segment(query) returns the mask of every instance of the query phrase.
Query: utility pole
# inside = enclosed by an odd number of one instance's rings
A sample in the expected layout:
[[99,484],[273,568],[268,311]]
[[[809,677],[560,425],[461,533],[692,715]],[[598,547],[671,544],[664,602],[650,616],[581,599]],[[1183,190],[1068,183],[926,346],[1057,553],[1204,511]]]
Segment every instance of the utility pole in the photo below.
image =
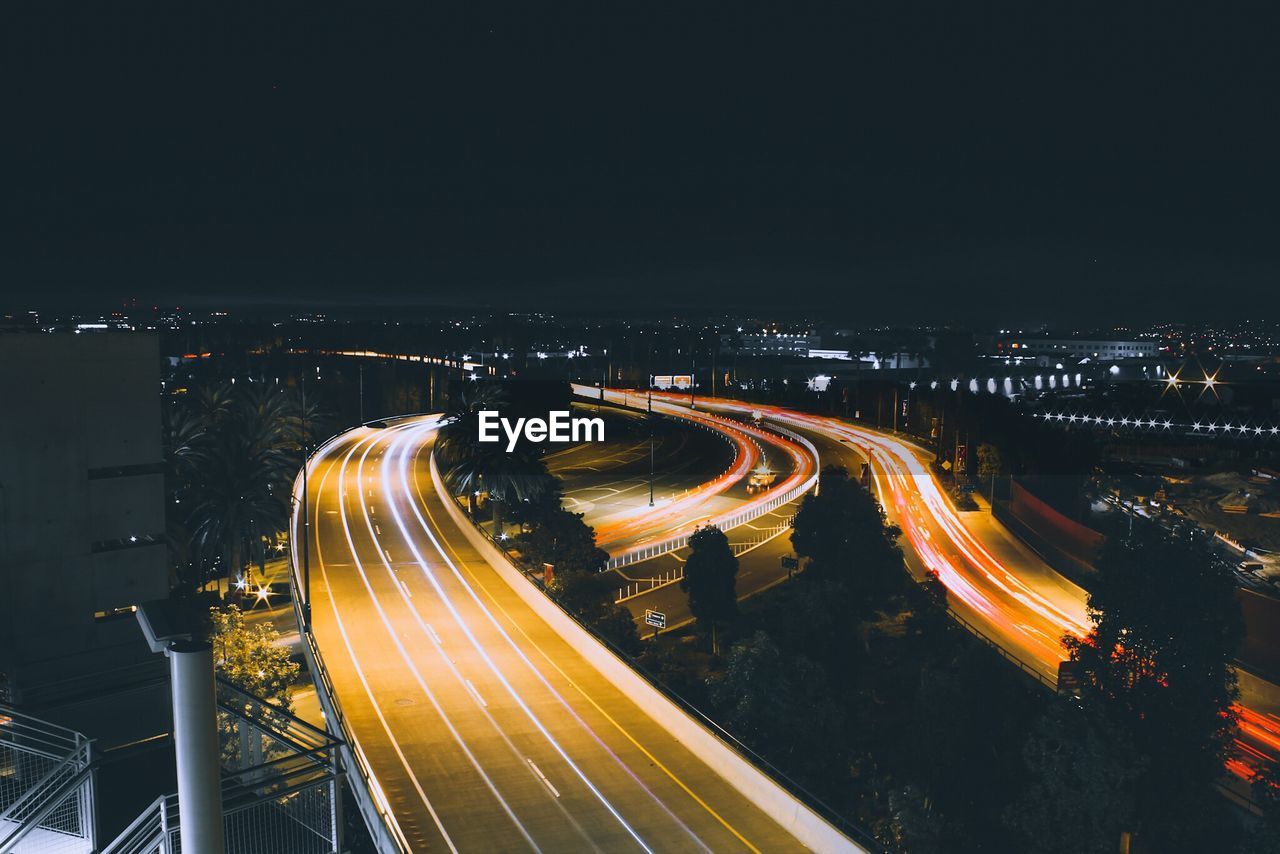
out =
[[654,437],[652,407],[652,390],[648,390],[648,409],[650,464],[649,483],[649,507],[654,507],[654,480],[655,460]]
[[364,398],[363,363],[358,364],[359,386],[359,420],[362,425],[365,421],[364,414]]
[[307,422],[307,411],[305,387],[306,372],[304,369],[301,380],[302,434],[303,465],[302,469],[303,503],[302,547],[303,563],[302,569],[303,589],[302,607],[303,623],[302,629],[304,633],[309,632],[311,627],[311,604],[309,574],[309,497],[308,490],[309,446],[309,436]]
[[690,405],[691,409],[696,409],[695,395],[696,383],[696,353],[691,348],[691,358],[690,393]]

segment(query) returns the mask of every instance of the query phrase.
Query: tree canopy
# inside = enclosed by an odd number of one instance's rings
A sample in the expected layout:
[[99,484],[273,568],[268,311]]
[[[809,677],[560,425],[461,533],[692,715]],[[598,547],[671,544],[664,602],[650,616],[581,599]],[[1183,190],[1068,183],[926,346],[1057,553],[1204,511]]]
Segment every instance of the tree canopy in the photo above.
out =
[[718,653],[716,638],[716,626],[731,621],[737,616],[736,579],[739,567],[737,558],[732,552],[726,536],[717,526],[705,526],[689,538],[691,552],[685,564],[680,586],[688,595],[690,611],[698,623],[700,629],[712,636],[712,653]]
[[1130,537],[1108,539],[1099,562],[1099,575],[1088,603],[1093,629],[1083,640],[1067,639],[1071,656],[1089,676],[1082,689],[1082,703],[1133,745],[1145,768],[1134,784],[1136,829],[1145,845],[1154,849],[1221,842],[1221,800],[1214,791],[1237,728],[1233,705],[1237,692],[1231,662],[1243,633],[1231,569],[1213,553],[1202,535],[1172,537],[1152,523],[1139,523]]

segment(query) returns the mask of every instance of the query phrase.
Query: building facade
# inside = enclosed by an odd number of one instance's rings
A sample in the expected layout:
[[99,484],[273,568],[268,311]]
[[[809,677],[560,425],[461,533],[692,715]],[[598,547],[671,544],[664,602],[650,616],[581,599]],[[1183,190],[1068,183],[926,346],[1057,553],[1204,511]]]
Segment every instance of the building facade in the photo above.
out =
[[163,677],[164,661],[149,652],[132,613],[135,603],[167,595],[168,557],[165,540],[164,462],[161,439],[161,386],[158,341],[154,335],[103,333],[67,334],[14,333],[0,337],[0,575],[0,701],[32,709],[56,708]]
[[1155,358],[1162,352],[1158,341],[1152,340],[1114,340],[1069,338],[1065,339],[1037,338],[1004,338],[996,343],[997,356],[1041,356],[1101,360],[1116,360],[1134,358]]

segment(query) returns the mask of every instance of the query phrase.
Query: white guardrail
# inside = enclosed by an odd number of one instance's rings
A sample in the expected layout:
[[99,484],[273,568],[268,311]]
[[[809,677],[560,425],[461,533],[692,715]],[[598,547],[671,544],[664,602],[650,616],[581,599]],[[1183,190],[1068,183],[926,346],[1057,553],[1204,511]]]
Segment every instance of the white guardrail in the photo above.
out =
[[[726,531],[763,516],[792,501],[811,489],[818,488],[821,465],[818,451],[810,440],[774,422],[766,422],[767,428],[801,445],[814,459],[814,474],[801,483],[765,501],[730,515],[711,519],[711,523]],[[654,543],[631,549],[610,558],[605,565],[604,571],[612,570],[643,561],[686,547],[694,531],[691,531]],[[634,406],[628,401],[621,403],[615,400],[610,402],[624,407],[643,411],[639,399]],[[678,411],[665,411],[661,414],[684,418]],[[587,397],[588,393],[575,386],[575,392],[580,396]]]

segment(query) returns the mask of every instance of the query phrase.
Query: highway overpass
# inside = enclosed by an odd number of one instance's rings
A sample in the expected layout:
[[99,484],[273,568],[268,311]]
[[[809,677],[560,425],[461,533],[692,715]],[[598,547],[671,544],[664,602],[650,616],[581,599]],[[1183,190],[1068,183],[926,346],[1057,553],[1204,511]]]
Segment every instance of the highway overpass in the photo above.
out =
[[[430,459],[437,420],[420,417],[349,431],[324,444],[308,462],[308,548],[313,627],[308,648],[326,718],[348,743],[347,765],[358,799],[382,850],[706,850],[710,851],[861,850],[765,776],[703,726],[652,688],[556,607],[475,530],[434,477]],[[304,567],[300,511],[295,517],[294,567]]]

